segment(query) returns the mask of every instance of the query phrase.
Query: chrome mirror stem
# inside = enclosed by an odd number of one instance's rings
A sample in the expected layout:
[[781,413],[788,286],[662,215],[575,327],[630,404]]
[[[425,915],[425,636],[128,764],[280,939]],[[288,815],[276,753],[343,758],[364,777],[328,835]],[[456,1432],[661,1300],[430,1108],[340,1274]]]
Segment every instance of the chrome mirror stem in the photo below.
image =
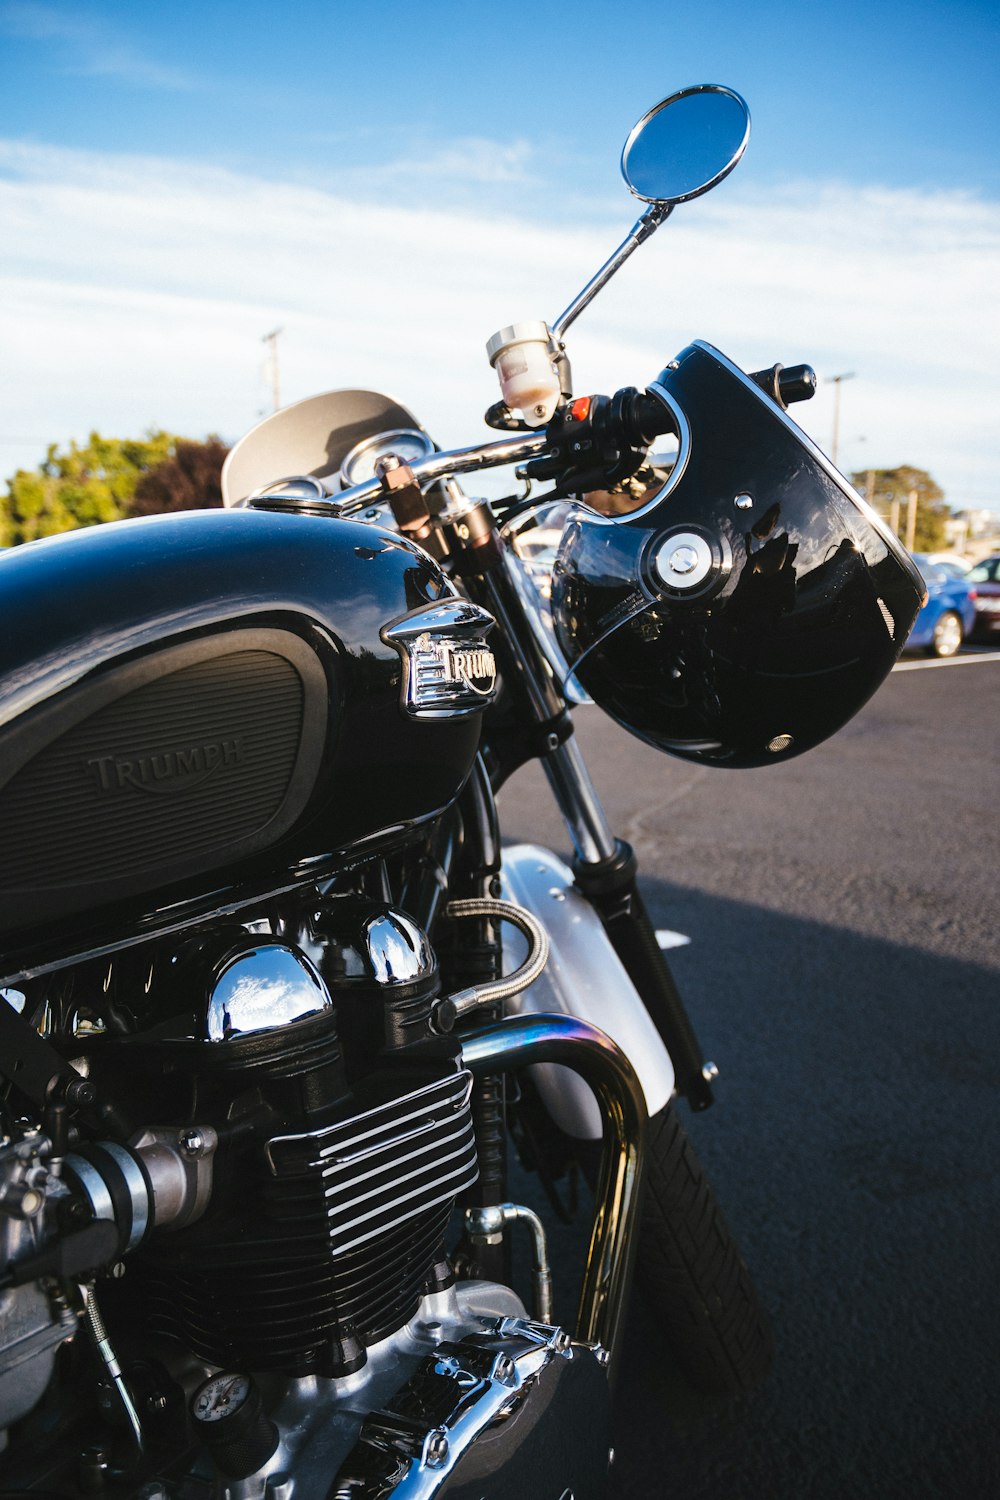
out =
[[560,315],[550,327],[555,340],[560,341],[568,328],[638,246],[644,242],[666,219],[672,211],[673,204],[652,203],[632,228],[627,237],[579,294]]

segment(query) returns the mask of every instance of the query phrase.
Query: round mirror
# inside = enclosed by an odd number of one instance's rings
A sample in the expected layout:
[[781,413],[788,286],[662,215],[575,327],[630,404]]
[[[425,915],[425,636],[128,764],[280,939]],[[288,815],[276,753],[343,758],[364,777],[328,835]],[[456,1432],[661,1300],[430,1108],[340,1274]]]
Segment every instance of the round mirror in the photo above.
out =
[[719,85],[704,85],[687,88],[663,100],[646,113],[630,133],[622,155],[622,173],[631,192],[645,202],[675,204],[691,199],[710,189],[731,171],[744,152],[750,133],[750,113],[744,100],[734,91]]

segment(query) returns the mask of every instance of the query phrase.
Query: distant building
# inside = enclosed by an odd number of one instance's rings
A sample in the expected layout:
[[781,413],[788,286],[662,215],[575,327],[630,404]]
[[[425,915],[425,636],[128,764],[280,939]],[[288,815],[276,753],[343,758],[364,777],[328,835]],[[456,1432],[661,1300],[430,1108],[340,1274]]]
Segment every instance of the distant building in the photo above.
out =
[[996,550],[1000,550],[1000,513],[987,509],[956,510],[945,523],[945,533],[949,545],[956,553],[965,557],[967,561],[974,562]]

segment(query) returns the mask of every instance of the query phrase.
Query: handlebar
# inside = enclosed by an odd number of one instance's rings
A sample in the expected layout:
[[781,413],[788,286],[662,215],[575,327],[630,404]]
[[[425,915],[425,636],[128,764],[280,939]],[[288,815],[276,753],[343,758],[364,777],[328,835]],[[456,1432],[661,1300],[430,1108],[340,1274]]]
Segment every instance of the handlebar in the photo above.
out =
[[789,404],[810,399],[816,394],[817,377],[811,366],[803,364],[787,368],[778,363],[771,368],[751,373],[749,377],[785,410]]
[[[544,430],[430,455],[410,465],[415,482],[422,491],[435,481],[513,463],[524,463],[527,477],[557,482],[553,496],[606,487],[634,475],[657,436],[679,435],[675,415],[653,388],[645,393],[628,387],[612,396],[581,397],[558,410]],[[276,492],[274,485],[243,503],[261,508],[348,517],[386,497],[382,479],[376,476],[337,494]],[[783,409],[791,402],[810,398],[816,390],[816,375],[808,365],[785,368],[779,364],[749,377]]]
[[[459,449],[434,453],[410,465],[414,478],[422,489],[439,479],[528,460],[545,451],[549,440],[543,431]],[[280,493],[250,498],[244,504],[274,510],[285,510],[348,517],[386,497],[380,477],[374,477],[338,493],[322,496],[290,496],[284,499]]]

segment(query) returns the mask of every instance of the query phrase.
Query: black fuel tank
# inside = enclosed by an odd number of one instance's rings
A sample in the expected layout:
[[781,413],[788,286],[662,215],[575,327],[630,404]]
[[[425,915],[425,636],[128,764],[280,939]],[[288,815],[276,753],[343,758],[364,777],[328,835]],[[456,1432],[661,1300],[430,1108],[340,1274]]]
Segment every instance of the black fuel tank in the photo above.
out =
[[309,872],[329,869],[348,852],[390,845],[451,804],[468,775],[479,739],[480,714],[422,719],[405,707],[401,648],[379,637],[383,626],[455,594],[452,586],[425,554],[390,533],[347,521],[249,511],[197,512],[118,523],[23,546],[0,556],[0,594],[4,618],[0,658],[0,945],[9,955],[45,927],[58,933],[135,920],[156,930],[156,911],[238,888],[274,889]]

